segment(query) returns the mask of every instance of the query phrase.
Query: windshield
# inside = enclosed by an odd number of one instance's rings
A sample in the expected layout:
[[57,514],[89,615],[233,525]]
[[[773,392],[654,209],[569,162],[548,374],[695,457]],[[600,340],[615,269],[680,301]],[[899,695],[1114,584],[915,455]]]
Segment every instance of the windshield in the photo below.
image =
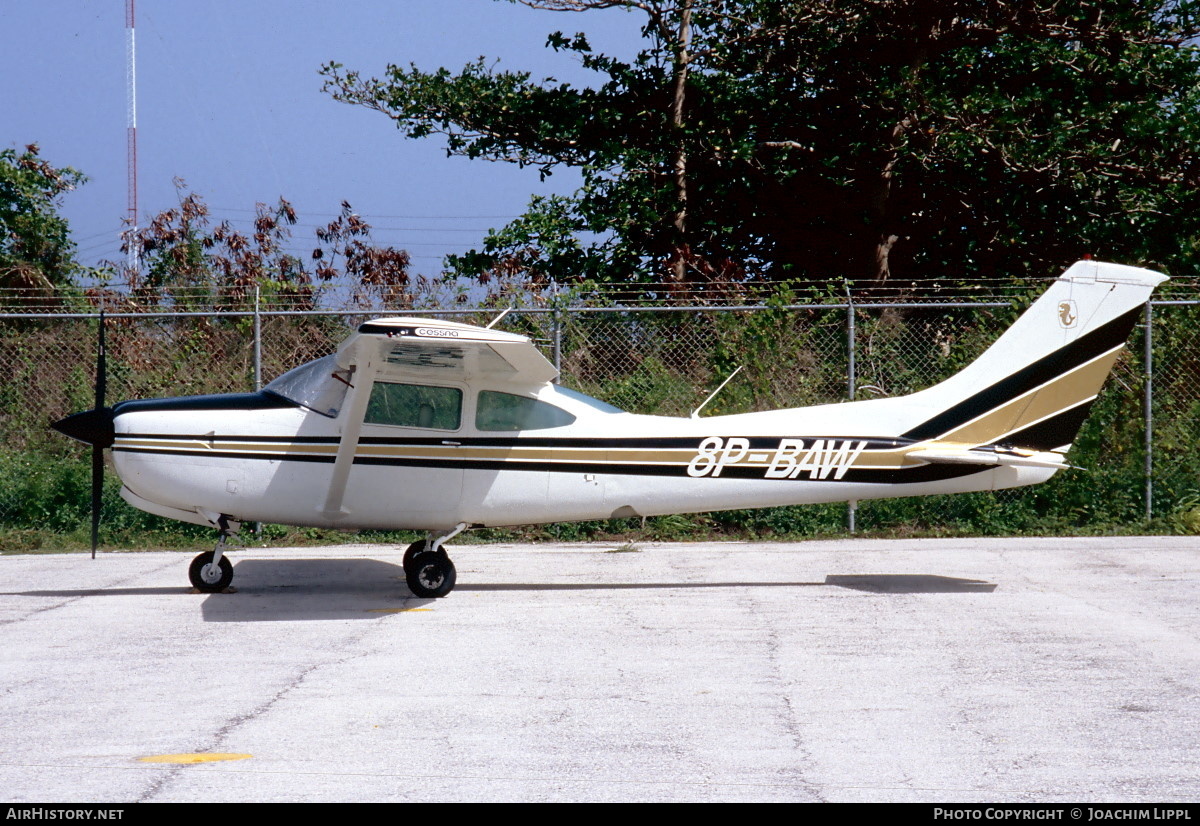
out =
[[337,416],[350,385],[351,371],[337,368],[335,353],[320,359],[298,366],[270,382],[264,389],[310,410],[332,418]]

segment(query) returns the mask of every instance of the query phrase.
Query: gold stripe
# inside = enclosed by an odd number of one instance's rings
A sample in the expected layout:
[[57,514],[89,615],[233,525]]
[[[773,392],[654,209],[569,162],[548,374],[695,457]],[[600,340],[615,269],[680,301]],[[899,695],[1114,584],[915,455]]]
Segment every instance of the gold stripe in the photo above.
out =
[[148,449],[188,450],[200,454],[214,451],[231,452],[247,452],[288,454],[301,453],[324,455],[336,455],[337,445],[331,444],[284,443],[278,442],[227,442],[216,439],[212,440],[144,439],[129,438],[118,435],[115,442],[121,446]]
[[[665,465],[686,466],[697,456],[696,447],[652,450],[637,448],[558,448],[509,446],[497,448],[449,446],[361,445],[356,450],[356,458],[479,460],[522,462],[624,464]],[[117,442],[123,447],[147,449],[169,449],[199,456],[214,452],[241,454],[304,455],[333,456],[337,450],[337,445],[296,443],[225,441],[202,442],[159,439],[133,439],[118,436]],[[918,463],[905,461],[904,455],[911,447],[864,450],[851,465],[856,468],[887,469]],[[751,450],[744,458],[725,466],[768,467],[774,462],[778,447]],[[863,441],[854,439],[837,439],[837,443]],[[804,438],[811,450],[813,438]]]
[[934,440],[938,443],[954,442],[974,446],[992,443],[1009,434],[1075,406],[1095,396],[1110,372],[1119,352],[1119,347],[1097,358],[1036,388]]

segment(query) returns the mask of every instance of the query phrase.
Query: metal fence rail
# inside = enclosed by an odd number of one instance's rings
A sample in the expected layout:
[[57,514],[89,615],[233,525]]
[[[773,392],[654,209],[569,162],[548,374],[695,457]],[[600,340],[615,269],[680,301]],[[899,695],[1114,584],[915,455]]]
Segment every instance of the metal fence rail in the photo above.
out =
[[[559,306],[512,309],[500,327],[531,336],[560,370],[562,383],[634,412],[686,415],[738,366],[743,370],[704,410],[709,415],[828,403],[913,392],[950,376],[974,358],[1014,320],[1019,310],[1008,302],[863,303],[849,302],[771,306]],[[1200,298],[1152,301],[1075,447],[1097,463],[1092,479],[1071,489],[1080,526],[1104,514],[1136,512],[1146,518],[1162,517],[1200,500],[1196,441],[1200,414]],[[109,362],[109,400],[253,390],[296,364],[330,353],[364,315],[362,310],[324,311],[283,310],[256,306],[240,311],[106,312]],[[0,475],[14,492],[25,488],[39,463],[83,462],[79,448],[46,429],[49,422],[90,405],[98,312],[0,312],[0,424],[5,432]],[[882,527],[895,517],[885,504],[871,502],[842,514],[843,524]],[[15,494],[0,493],[0,527],[29,520]],[[419,312],[484,324],[495,311],[457,308]],[[994,495],[999,508],[1020,500],[1036,510],[1046,504],[1023,489]],[[936,502],[947,514],[953,506]]]

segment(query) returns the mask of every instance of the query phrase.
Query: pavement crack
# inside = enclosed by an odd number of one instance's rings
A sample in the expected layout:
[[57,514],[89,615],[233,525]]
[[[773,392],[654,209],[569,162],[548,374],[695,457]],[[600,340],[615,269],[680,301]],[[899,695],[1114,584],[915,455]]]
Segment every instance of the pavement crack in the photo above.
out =
[[812,766],[813,757],[806,745],[796,711],[787,692],[781,661],[781,643],[777,630],[769,624],[761,622],[762,612],[757,599],[752,598],[747,602],[750,615],[762,628],[765,638],[766,659],[769,671],[770,683],[778,688],[781,707],[777,713],[784,732],[791,738],[793,751],[800,757],[799,764],[795,768],[796,773],[795,782],[818,802],[827,802],[818,785],[807,779],[805,766]]
[[[195,753],[217,753],[223,751],[222,745],[242,726],[268,713],[302,685],[309,676],[322,669],[341,666],[364,655],[360,650],[342,657],[308,665],[298,670],[288,682],[280,687],[270,696],[263,700],[251,710],[233,716],[213,732],[208,743],[193,751]],[[161,791],[190,767],[182,763],[165,770],[138,798],[136,802],[152,802]],[[366,634],[360,634],[352,642],[361,643]]]

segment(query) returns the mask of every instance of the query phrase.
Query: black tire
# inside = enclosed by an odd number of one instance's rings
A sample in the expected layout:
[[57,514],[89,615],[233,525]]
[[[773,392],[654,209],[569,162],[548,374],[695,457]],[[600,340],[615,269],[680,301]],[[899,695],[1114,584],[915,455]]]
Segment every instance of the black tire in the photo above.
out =
[[410,571],[413,559],[417,554],[423,552],[428,545],[428,540],[424,539],[412,543],[406,550],[403,556],[402,566],[406,574]]
[[228,588],[233,578],[233,567],[227,556],[222,556],[218,565],[218,571],[214,572],[212,568],[212,563],[215,553],[210,551],[199,554],[192,562],[189,568],[189,578],[193,586],[198,590],[205,593],[218,593]]
[[440,598],[450,593],[456,582],[456,569],[449,557],[443,552],[436,553],[424,551],[415,555],[410,566],[406,571],[406,581],[413,594],[420,598]]

